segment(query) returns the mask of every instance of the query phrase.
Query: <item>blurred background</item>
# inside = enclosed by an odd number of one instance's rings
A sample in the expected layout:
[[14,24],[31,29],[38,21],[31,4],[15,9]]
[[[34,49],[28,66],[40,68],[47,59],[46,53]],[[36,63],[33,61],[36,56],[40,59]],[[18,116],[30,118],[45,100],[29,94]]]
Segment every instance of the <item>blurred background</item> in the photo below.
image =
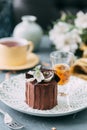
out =
[[61,11],[65,11],[65,12],[69,11],[73,13],[73,14],[80,10],[85,11],[83,12],[87,11],[87,1],[85,0],[43,0],[45,1],[38,0],[34,1],[36,0],[0,0],[0,37],[3,37],[10,36],[15,26],[20,22],[21,22],[21,17],[24,15],[33,15],[37,17],[37,22],[43,29],[45,32],[48,28],[48,27],[52,25],[52,22],[59,18],[61,14]]

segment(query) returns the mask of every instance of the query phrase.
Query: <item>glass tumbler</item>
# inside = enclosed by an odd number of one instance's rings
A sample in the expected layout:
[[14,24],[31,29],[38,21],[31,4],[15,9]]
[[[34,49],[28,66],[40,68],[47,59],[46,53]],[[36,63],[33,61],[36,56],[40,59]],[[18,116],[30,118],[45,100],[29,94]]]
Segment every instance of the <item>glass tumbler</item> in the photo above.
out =
[[66,101],[67,99],[66,103],[68,107],[69,106],[70,109],[70,102],[69,97],[70,93],[70,89],[69,89],[70,87],[68,83],[69,83],[69,81],[71,74],[71,66],[73,65],[74,59],[74,54],[70,52],[62,51],[53,51],[52,53],[51,51],[50,58],[52,68],[54,71],[56,75],[59,75],[57,76],[61,79],[60,80],[58,83],[58,92],[60,96],[66,96]]
[[60,78],[60,81],[58,83],[59,85],[63,85],[67,83],[69,80],[71,74],[71,70],[70,72],[71,68],[70,70],[71,67],[73,63],[74,59],[74,57],[73,53],[69,52],[59,51],[55,51],[50,54],[50,58],[52,66],[52,68],[55,72]]

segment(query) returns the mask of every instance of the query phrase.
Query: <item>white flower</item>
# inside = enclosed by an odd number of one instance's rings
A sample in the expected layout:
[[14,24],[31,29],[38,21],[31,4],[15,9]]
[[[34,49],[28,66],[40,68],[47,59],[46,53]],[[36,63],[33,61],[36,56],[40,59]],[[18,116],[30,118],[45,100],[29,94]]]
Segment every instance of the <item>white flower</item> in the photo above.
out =
[[39,65],[35,67],[33,71],[30,71],[27,73],[33,76],[34,77],[29,79],[32,80],[36,79],[38,83],[45,79],[43,73],[40,71],[41,65]]
[[71,31],[66,33],[65,36],[65,43],[68,44],[81,43],[81,39],[79,35],[79,33],[77,29],[75,29],[71,30]]
[[52,30],[50,30],[49,35],[50,40],[52,41],[56,48],[57,49],[61,50],[70,51],[74,52],[78,47],[78,42],[80,44],[81,43],[81,39],[79,33],[80,35],[80,31],[75,28],[74,29],[70,29],[73,27],[71,25],[63,22],[58,22],[60,23],[55,24]]
[[77,30],[75,29],[74,29],[71,31],[66,33],[65,36],[65,44],[64,48],[66,49],[67,46],[67,50],[65,51],[70,51],[75,52],[75,51],[78,47],[78,42],[80,44],[81,43],[81,39],[79,35]]
[[34,75],[33,75],[35,79],[36,79],[38,83],[45,79],[42,73],[43,72],[37,71],[35,71]]
[[75,20],[75,25],[80,28],[84,29],[87,28],[87,13],[84,13],[81,11],[77,13],[77,18]]
[[[53,42],[57,49],[60,49],[64,46],[65,42],[64,44],[65,38],[65,33],[70,29],[70,25],[66,23],[62,22],[57,22],[59,23],[55,24],[52,30],[50,30],[49,35],[50,40]],[[59,43],[61,44],[58,44]]]
[[56,31],[54,32],[61,33],[65,33],[70,29],[71,25],[64,22],[58,22],[58,23],[54,25],[54,29],[52,29]]

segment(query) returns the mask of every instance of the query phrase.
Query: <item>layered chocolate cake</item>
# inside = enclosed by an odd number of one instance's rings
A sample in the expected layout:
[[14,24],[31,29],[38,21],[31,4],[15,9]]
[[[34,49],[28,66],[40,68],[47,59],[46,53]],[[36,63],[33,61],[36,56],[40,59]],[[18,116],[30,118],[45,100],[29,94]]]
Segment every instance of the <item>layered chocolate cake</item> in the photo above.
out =
[[30,107],[35,108],[33,109],[38,109],[45,110],[50,109],[57,105],[57,84],[60,79],[54,74],[54,71],[46,69],[42,69],[40,68],[33,71],[30,71],[26,73],[26,102],[29,106]]

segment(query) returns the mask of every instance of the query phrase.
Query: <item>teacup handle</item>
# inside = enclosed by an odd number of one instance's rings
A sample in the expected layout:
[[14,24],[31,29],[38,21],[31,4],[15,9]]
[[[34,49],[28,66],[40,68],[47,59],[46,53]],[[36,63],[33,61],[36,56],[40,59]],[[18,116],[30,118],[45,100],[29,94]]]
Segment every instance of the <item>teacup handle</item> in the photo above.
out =
[[32,52],[34,48],[34,45],[32,41],[28,41],[28,52]]

